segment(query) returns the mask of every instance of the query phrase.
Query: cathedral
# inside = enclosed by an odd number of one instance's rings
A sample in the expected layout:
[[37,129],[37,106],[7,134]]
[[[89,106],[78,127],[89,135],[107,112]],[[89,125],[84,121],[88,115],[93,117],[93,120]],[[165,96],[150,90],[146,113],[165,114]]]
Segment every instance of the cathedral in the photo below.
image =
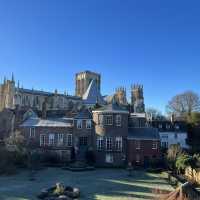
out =
[[[9,80],[5,78],[2,84],[0,84],[0,111],[6,108],[10,109],[14,109],[19,108],[19,109],[30,108],[37,110],[42,111],[42,107],[45,103],[47,110],[73,110],[80,109],[83,105],[89,107],[93,106],[97,103],[103,105],[115,102],[123,106],[128,106],[128,102],[126,94],[126,89],[123,87],[118,87],[113,95],[103,96],[101,94],[101,75],[90,71],[86,71],[75,74],[75,95],[69,95],[65,93],[62,94],[58,93],[57,89],[53,92],[49,92],[36,90],[32,89],[26,89],[19,86],[19,82],[16,86],[14,76]],[[131,88],[131,112],[141,113],[145,112],[145,109],[143,93],[143,85],[132,85]]]

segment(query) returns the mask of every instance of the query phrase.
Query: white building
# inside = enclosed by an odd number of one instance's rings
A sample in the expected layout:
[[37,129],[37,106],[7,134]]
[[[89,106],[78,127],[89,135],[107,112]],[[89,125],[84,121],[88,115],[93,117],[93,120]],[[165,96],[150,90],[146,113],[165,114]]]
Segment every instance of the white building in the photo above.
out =
[[186,142],[187,136],[187,132],[159,132],[160,137],[161,141],[161,145],[163,148],[167,148],[171,145],[174,144],[178,144],[183,148],[184,148],[188,149],[189,147]]
[[167,120],[165,121],[153,121],[152,123],[153,127],[158,128],[161,142],[161,146],[164,148],[168,148],[173,144],[178,144],[183,148],[188,149],[189,147],[187,144],[187,139],[188,137],[186,124],[183,122],[174,121],[176,122],[167,121]]

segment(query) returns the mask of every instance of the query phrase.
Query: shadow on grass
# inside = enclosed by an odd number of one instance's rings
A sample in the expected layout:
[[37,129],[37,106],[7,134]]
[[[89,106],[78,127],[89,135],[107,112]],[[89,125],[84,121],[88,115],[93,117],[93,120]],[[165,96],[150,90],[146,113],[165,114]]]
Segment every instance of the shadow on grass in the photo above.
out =
[[[88,196],[84,196],[84,199],[98,200],[103,199],[109,200],[120,199],[138,199],[154,199],[155,197],[153,193],[152,192],[153,189],[157,189],[157,185],[160,185],[161,182],[163,185],[167,185],[166,184],[160,181],[153,180],[154,185],[148,180],[157,179],[159,178],[157,177],[153,177],[149,175],[144,172],[139,172],[136,177],[127,177],[126,174],[123,178],[121,177],[122,176],[113,178],[109,177],[102,179],[97,179],[95,180],[97,184],[103,186],[102,188],[99,188]],[[139,178],[145,179],[148,181],[146,183],[145,180],[140,181]]]
[[[152,189],[156,189],[159,184],[162,188],[165,185],[164,180],[159,177],[159,175],[149,174],[143,171],[138,171],[134,173],[132,177],[129,177],[127,171],[118,169],[97,169],[96,171],[86,172],[74,172],[64,171],[60,169],[47,169],[37,173],[36,181],[31,182],[27,181],[27,177],[23,175],[13,176],[13,180],[0,177],[0,196],[0,200],[36,200],[36,196],[40,191],[41,189],[50,187],[57,182],[63,182],[66,186],[70,185],[71,186],[80,188],[81,194],[80,200],[114,200],[149,199],[153,199]],[[5,186],[5,182],[8,187],[6,190],[2,189],[2,186]],[[3,195],[5,195],[3,199],[1,197]],[[17,198],[20,196],[22,198]]]

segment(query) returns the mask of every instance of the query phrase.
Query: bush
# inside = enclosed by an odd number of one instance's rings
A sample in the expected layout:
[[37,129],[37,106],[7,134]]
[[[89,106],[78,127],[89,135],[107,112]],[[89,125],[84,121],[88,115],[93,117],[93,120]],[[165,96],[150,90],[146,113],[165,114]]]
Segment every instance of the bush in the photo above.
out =
[[15,174],[16,172],[16,168],[14,164],[14,155],[13,153],[6,150],[6,148],[2,148],[1,146],[0,151],[0,161],[1,159],[0,166],[0,174],[7,174],[5,175]]

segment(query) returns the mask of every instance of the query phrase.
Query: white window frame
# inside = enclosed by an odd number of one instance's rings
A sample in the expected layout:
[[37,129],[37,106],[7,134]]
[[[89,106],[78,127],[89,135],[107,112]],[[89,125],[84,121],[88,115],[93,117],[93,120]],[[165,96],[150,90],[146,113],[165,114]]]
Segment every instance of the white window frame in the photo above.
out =
[[113,142],[111,137],[107,137],[106,140],[106,150],[108,151],[112,151],[112,142]]
[[170,124],[166,124],[166,128],[168,131],[171,127],[171,125]]
[[68,147],[72,147],[72,146],[73,141],[72,134],[67,134],[66,137],[66,143]]
[[176,131],[177,130],[181,129],[180,128],[180,127],[177,123],[175,126]]
[[46,144],[46,135],[44,134],[40,134],[40,146],[45,146]]
[[29,136],[30,138],[34,138],[35,136],[35,127],[31,127],[29,132]]
[[139,140],[135,140],[135,149],[137,150],[141,149],[141,141]]
[[97,150],[101,151],[102,149],[103,151],[103,146],[104,138],[102,136],[98,136],[97,139]]
[[160,123],[158,126],[159,129],[162,129],[163,127],[162,123],[161,125]]
[[50,133],[48,136],[48,144],[49,146],[53,146],[55,143],[55,134],[54,133]]
[[[104,123],[105,125],[113,125],[113,115],[105,115],[105,122]],[[109,118],[110,118],[110,119]],[[109,119],[109,120],[108,120]]]
[[122,137],[116,137],[115,140],[115,145],[116,151],[122,151]]
[[162,141],[161,143],[163,148],[168,148],[168,142],[166,141]]
[[78,120],[77,121],[77,129],[82,129],[82,120],[80,119]]
[[116,126],[120,126],[121,127],[122,122],[121,124],[122,118],[122,116],[118,114],[117,116],[116,114]]
[[57,144],[60,145],[58,146],[63,145],[64,141],[64,134],[62,133],[58,133],[57,138]]
[[154,149],[154,150],[158,148],[158,144],[157,141],[153,141],[152,144],[152,149]]
[[86,120],[86,129],[91,129],[92,127],[92,122],[89,118],[89,120]]

